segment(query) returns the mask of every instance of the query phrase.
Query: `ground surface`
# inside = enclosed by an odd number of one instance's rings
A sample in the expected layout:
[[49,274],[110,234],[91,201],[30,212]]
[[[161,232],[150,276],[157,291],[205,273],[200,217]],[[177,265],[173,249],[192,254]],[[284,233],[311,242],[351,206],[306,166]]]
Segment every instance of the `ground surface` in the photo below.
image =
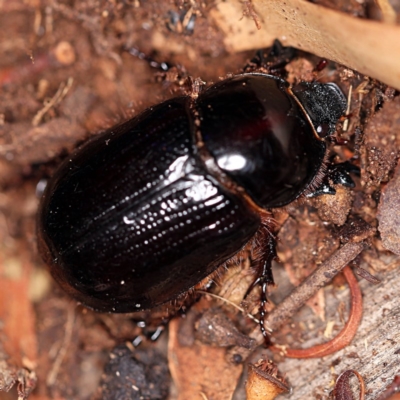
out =
[[[194,2],[86,1],[58,1],[46,2],[18,0],[0,3],[0,192],[0,317],[1,322],[0,387],[7,388],[18,375],[26,391],[37,382],[30,399],[74,399],[117,398],[117,389],[125,397],[127,392],[107,377],[115,373],[115,364],[109,362],[100,381],[110,353],[124,360],[128,350],[114,347],[131,341],[140,331],[127,316],[100,315],[79,307],[54,285],[36,249],[35,217],[38,203],[36,192],[39,182],[49,177],[59,163],[76,144],[152,105],[181,92],[175,86],[161,81],[146,62],[132,56],[123,49],[135,46],[158,60],[183,65],[190,75],[210,83],[240,70],[255,52],[228,54],[216,21],[211,16],[215,5]],[[287,67],[289,81],[305,80],[335,81],[347,95],[352,87],[348,122],[340,124],[337,144],[331,148],[337,162],[350,160],[361,168],[361,178],[354,177],[357,187],[351,191],[338,189],[338,197],[297,203],[274,214],[280,225],[278,249],[280,263],[274,267],[278,288],[272,293],[272,301],[277,303],[314,268],[325,260],[345,242],[338,226],[346,223],[348,215],[361,219],[377,231],[366,240],[367,248],[355,262],[382,280],[376,286],[364,280],[360,283],[364,298],[364,317],[356,338],[350,346],[332,356],[313,360],[289,360],[262,349],[251,357],[254,362],[265,354],[273,358],[293,389],[292,399],[327,398],[337,375],[348,368],[357,369],[366,379],[369,399],[375,399],[399,372],[400,352],[398,255],[398,184],[400,171],[396,168],[400,145],[400,103],[397,90],[331,62],[321,72],[314,72],[320,58],[300,52],[298,57]],[[174,320],[168,339],[165,334],[158,343],[142,345],[150,353],[138,353],[133,365],[125,368],[136,371],[134,384],[155,390],[144,394],[144,398],[196,399],[201,398],[216,399],[244,399],[242,366],[228,363],[227,349],[201,345],[202,336],[194,340],[193,328],[183,329],[181,320]],[[293,320],[274,334],[274,341],[300,347],[322,342],[339,331],[347,316],[348,296],[343,279],[338,279],[312,299]],[[237,282],[249,281],[248,274],[240,275],[241,268],[234,267],[226,279],[221,279],[217,291],[226,297],[247,291]],[[358,2],[345,2],[343,11],[361,18],[374,16],[373,12]],[[228,308],[226,312],[245,334],[255,328],[254,323]],[[187,315],[196,319],[208,308],[222,306],[218,301],[205,298]],[[0,399],[16,399],[15,386],[8,394],[0,392]],[[166,369],[167,359],[175,381],[171,387]],[[159,359],[157,374],[149,377],[148,370]],[[258,309],[255,295],[248,308]],[[248,268],[248,260],[243,256],[241,267]],[[380,225],[377,219],[378,204]]]

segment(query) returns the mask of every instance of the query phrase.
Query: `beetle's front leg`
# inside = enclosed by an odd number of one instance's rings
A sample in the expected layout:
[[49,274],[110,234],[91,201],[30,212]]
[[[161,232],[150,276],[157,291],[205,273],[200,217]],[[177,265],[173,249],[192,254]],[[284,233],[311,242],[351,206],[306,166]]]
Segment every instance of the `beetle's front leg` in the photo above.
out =
[[340,185],[351,188],[354,188],[355,186],[354,182],[349,173],[353,173],[359,176],[361,170],[356,166],[347,161],[346,162],[335,164],[330,164],[321,184],[316,187],[306,194],[306,197],[310,197],[310,198],[326,194],[334,195],[336,192],[334,185],[340,184]]

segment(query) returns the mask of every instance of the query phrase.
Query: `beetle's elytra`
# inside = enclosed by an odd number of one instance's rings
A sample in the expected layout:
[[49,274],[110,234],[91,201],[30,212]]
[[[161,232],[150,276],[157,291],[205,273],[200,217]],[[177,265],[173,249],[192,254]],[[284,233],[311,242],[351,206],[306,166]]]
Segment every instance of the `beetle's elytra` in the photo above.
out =
[[262,73],[250,73],[235,76],[215,84],[202,92],[196,100],[188,96],[175,98],[148,109],[138,116],[88,142],[64,161],[48,184],[40,208],[38,220],[39,250],[50,266],[52,275],[66,291],[85,305],[98,311],[115,312],[130,312],[152,308],[176,298],[200,282],[236,253],[254,236],[261,225],[261,216],[267,209],[288,204],[309,189],[323,163],[327,147],[320,136],[330,134],[346,107],[345,97],[335,84],[301,84],[293,89],[282,79]]

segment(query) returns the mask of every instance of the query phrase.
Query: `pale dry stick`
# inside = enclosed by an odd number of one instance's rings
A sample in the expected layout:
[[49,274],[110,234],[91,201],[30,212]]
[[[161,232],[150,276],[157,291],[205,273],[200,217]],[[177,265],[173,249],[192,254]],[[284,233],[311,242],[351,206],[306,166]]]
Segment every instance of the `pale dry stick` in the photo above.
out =
[[72,86],[73,82],[73,77],[69,77],[66,83],[61,83],[55,95],[47,102],[45,104],[42,109],[37,112],[32,121],[32,125],[37,127],[40,123],[43,117],[50,109],[58,104],[62,101],[69,91]]
[[243,18],[243,4],[238,0],[233,0],[228,2],[220,2],[210,13],[216,23],[224,33],[224,43],[227,50],[233,52],[254,49],[254,50],[271,46],[274,39],[278,39],[286,46],[292,46],[300,49],[334,61],[400,89],[400,30],[400,26],[365,19],[355,18],[350,15],[302,0],[271,1],[267,0],[253,0],[252,5],[261,23],[261,30],[257,29],[252,18]]
[[196,293],[198,293],[206,295],[217,299],[223,302],[224,303],[228,304],[235,308],[248,318],[252,319],[255,323],[259,324],[259,320],[256,318],[251,314],[246,312],[244,309],[233,302],[225,298],[210,292],[205,291],[201,290],[196,290]]
[[75,321],[75,311],[76,305],[72,303],[68,305],[67,318],[65,329],[65,334],[59,350],[54,362],[52,368],[47,377],[46,382],[47,386],[52,387],[55,383],[62,363],[64,359],[67,352],[68,347],[72,339],[73,329]]
[[391,24],[395,24],[397,20],[397,16],[396,12],[388,0],[375,0],[376,3],[380,9],[382,14],[383,22]]
[[[346,244],[339,249],[329,258],[323,263],[308,277],[287,297],[271,311],[265,322],[266,328],[270,331],[276,330],[284,324],[288,320],[320,289],[330,283],[335,276],[347,265],[359,255],[366,247],[366,242],[361,242],[355,243],[351,242]],[[244,359],[250,355],[251,350],[235,347],[230,351],[230,359],[236,359],[240,356]],[[260,345],[264,343],[264,338],[257,326],[249,335],[256,340],[256,344]]]
[[352,92],[353,87],[350,84],[348,95],[347,103],[347,107],[345,113],[346,118],[343,123],[343,132],[347,132],[349,125],[350,118],[348,116],[350,113],[351,98]]
[[208,400],[208,398],[204,392],[199,392],[199,394],[203,400]]

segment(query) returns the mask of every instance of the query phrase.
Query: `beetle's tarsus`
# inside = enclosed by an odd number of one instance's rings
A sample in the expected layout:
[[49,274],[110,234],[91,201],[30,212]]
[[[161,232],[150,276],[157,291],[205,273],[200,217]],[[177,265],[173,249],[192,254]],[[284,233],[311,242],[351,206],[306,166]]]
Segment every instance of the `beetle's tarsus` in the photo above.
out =
[[143,341],[143,336],[141,335],[136,336],[132,341],[132,344],[135,348],[139,346]]
[[125,50],[133,56],[142,60],[146,61],[149,65],[151,67],[157,69],[161,72],[166,72],[170,70],[173,66],[172,64],[165,62],[159,62],[154,59],[152,55],[147,54],[135,47],[130,47],[125,49]]
[[168,322],[164,323],[163,324],[158,326],[155,331],[151,333],[150,340],[152,341],[156,341],[161,335],[165,329],[165,325],[169,322],[169,320],[168,318]]
[[331,165],[329,168],[328,173],[334,184],[340,184],[354,189],[355,184],[350,175],[351,172],[357,176],[360,176],[360,168],[353,164],[348,161],[345,162]]
[[188,74],[186,70],[183,65],[176,64],[172,64],[164,61],[157,61],[155,58],[157,54],[147,54],[135,47],[129,47],[124,49],[133,56],[147,62],[149,66],[157,71],[155,74],[157,82],[161,82],[167,85],[176,85],[178,89],[182,89],[185,94],[190,94],[191,90],[193,90],[193,82],[196,82],[198,80],[193,80]]
[[158,324],[150,328],[146,327],[142,327],[142,333],[137,336],[132,340],[132,344],[134,347],[138,347],[145,339],[150,340],[153,342],[157,341],[165,330],[166,327],[170,321],[175,315],[175,313],[167,317],[164,317]]
[[326,194],[334,195],[336,192],[335,188],[331,185],[335,185],[339,184],[346,187],[353,188],[356,186],[349,173],[353,173],[359,175],[360,171],[358,167],[347,161],[346,162],[330,165],[328,169],[327,173],[322,183],[314,190],[305,196],[311,198]]
[[326,182],[324,182],[312,192],[306,195],[306,197],[312,198],[317,196],[329,194],[330,195],[334,195],[336,194],[336,190],[334,187],[330,186],[330,184]]
[[244,71],[247,72],[261,68],[266,69],[270,73],[275,72],[279,72],[284,69],[287,64],[296,57],[297,53],[295,48],[291,47],[285,47],[281,44],[279,40],[275,40],[271,48],[270,49],[258,50],[255,55],[250,61],[244,68]]
[[268,332],[264,325],[266,315],[265,306],[268,301],[268,295],[267,293],[268,285],[273,285],[274,283],[271,264],[276,257],[276,244],[275,239],[267,229],[265,232],[263,239],[261,258],[259,259],[254,267],[256,274],[254,281],[249,287],[246,293],[245,298],[258,284],[261,288],[259,309],[259,321],[260,329],[265,341],[266,347],[271,344]]

